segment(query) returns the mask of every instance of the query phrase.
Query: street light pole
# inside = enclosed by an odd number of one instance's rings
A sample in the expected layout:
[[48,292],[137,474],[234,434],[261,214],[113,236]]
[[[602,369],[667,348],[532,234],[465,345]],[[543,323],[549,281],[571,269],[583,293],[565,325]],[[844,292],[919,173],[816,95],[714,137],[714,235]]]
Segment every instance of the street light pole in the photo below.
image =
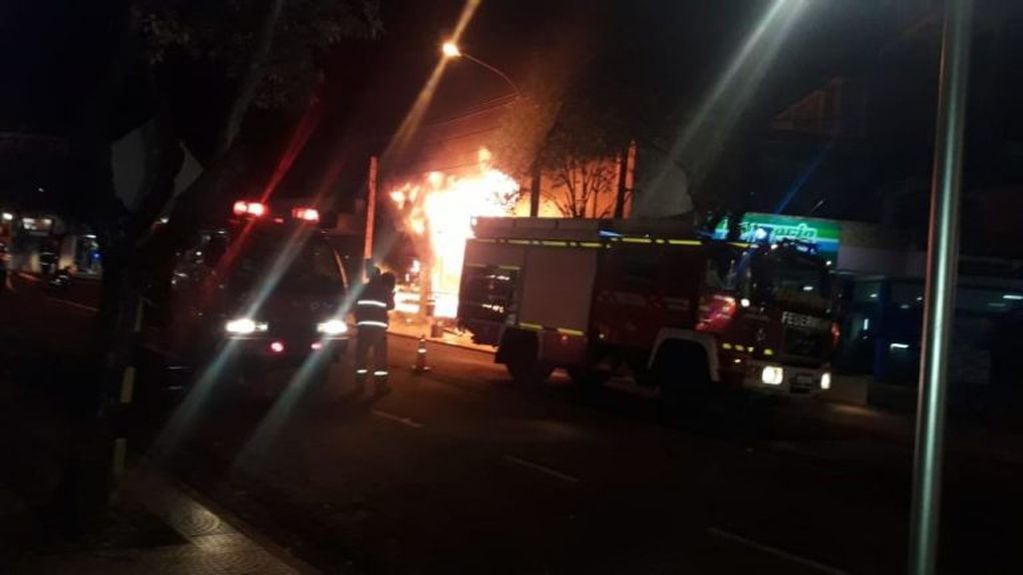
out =
[[371,156],[369,163],[369,170],[367,182],[367,195],[364,237],[363,270],[363,281],[368,281],[371,275],[371,269],[374,263],[374,253],[373,249],[377,193],[378,161],[377,156]]
[[915,457],[909,569],[914,575],[930,575],[936,571],[938,543],[949,338],[955,311],[955,286],[957,275],[959,212],[971,25],[972,0],[946,0],[945,6],[932,182],[927,271]]
[[445,57],[451,59],[460,58],[464,58],[473,62],[487,69],[502,78],[512,90],[517,97],[521,97],[522,93],[512,79],[504,72],[492,65],[482,60],[462,51],[458,45],[451,41],[447,41],[442,46],[442,52]]
[[466,59],[471,61],[491,71],[501,77],[509,86],[515,94],[517,96],[521,96],[521,92],[517,86],[511,78],[501,70],[469,54],[463,53],[460,55]]

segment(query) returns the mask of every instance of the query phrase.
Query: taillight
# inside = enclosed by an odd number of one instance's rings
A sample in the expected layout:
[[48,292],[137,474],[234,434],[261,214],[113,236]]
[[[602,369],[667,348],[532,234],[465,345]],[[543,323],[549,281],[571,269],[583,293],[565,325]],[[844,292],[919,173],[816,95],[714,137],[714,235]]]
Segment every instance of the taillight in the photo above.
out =
[[839,324],[836,322],[832,322],[831,327],[831,333],[833,340],[833,347],[837,347],[839,343],[841,335],[841,330]]

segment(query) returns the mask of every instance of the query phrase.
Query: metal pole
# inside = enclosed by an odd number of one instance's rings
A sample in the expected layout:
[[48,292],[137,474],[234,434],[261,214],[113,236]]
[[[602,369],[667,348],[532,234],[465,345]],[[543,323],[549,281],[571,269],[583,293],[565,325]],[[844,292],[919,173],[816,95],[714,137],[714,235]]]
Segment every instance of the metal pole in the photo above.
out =
[[516,96],[521,96],[522,92],[511,78],[504,72],[488,63],[464,52],[460,56],[475,63],[493,72],[502,78],[510,87]]
[[534,218],[539,216],[539,212],[541,187],[542,179],[541,181],[542,174],[539,159],[535,160],[531,170],[530,199],[530,211],[529,216]]
[[938,105],[935,135],[935,152],[932,183],[928,256],[915,459],[909,569],[915,575],[935,574],[937,560],[949,337],[954,317],[958,251],[959,205],[966,106],[972,0],[946,0],[940,68]]
[[631,140],[620,159],[618,188],[614,212],[614,218],[620,219],[625,217],[625,211],[626,203],[633,190],[635,165],[637,148],[635,140]]
[[367,195],[365,229],[363,273],[363,280],[368,282],[370,266],[373,264],[373,248],[377,191],[378,159],[376,156],[371,156],[369,166],[369,172],[367,186]]

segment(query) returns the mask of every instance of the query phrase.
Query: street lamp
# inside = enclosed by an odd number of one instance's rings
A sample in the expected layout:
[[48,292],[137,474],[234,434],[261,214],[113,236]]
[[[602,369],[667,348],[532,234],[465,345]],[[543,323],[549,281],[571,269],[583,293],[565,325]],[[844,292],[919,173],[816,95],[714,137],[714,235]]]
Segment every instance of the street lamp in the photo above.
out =
[[456,58],[462,56],[461,52],[459,48],[455,43],[451,41],[447,41],[442,44],[442,51],[443,55],[447,58]]
[[509,76],[499,69],[473,56],[462,51],[458,45],[453,41],[445,41],[441,46],[441,51],[445,59],[450,59],[463,58],[471,61],[487,69],[501,77],[512,89],[516,96],[522,96],[521,92],[515,83]]

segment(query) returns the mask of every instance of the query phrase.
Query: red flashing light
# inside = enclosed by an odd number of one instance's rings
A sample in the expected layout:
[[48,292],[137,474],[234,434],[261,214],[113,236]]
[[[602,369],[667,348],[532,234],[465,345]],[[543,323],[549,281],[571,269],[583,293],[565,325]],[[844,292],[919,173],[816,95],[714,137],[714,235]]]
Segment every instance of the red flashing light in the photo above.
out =
[[237,201],[233,205],[233,211],[234,215],[239,216],[247,215],[255,217],[260,217],[266,214],[267,210],[266,205],[258,202]]
[[319,222],[319,215],[318,210],[312,208],[302,207],[292,209],[292,217],[295,219],[311,222]]
[[714,333],[724,333],[736,312],[736,300],[732,295],[714,294],[709,296],[701,296],[698,322],[696,327],[698,331],[702,331]]
[[311,345],[311,349],[315,351],[317,351],[322,350],[323,346],[322,342],[316,341],[318,342],[313,342]]
[[273,341],[269,347],[271,352],[275,354],[282,354],[285,350],[285,346],[283,342],[279,341]]

